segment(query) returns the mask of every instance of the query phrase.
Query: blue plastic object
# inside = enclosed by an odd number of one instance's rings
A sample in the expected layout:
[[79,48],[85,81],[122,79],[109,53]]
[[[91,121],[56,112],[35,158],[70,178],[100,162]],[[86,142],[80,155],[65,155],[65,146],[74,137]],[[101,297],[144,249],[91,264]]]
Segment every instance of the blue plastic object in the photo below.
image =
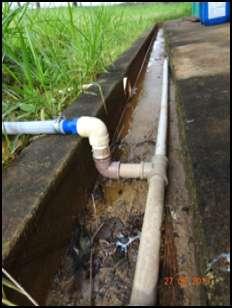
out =
[[228,1],[226,2],[200,2],[200,19],[201,23],[207,26],[220,24],[223,23],[228,22],[230,19],[230,2]]
[[74,119],[66,119],[62,121],[62,130],[64,134],[69,134],[76,135],[78,134],[77,129],[77,123],[78,119],[76,118]]

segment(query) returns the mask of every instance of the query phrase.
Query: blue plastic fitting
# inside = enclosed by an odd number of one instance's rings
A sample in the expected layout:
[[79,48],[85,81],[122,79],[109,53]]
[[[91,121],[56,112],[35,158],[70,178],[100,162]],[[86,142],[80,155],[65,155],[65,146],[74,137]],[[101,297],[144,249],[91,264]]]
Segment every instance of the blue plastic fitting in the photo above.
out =
[[78,135],[77,128],[77,124],[78,118],[73,118],[75,119],[66,119],[61,122],[61,128],[63,133],[65,134]]

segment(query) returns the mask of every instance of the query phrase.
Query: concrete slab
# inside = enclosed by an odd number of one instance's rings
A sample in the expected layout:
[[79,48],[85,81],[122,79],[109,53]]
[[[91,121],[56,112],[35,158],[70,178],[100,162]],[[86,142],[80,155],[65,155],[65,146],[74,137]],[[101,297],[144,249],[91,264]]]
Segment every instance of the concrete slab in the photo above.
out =
[[226,269],[227,261],[223,256],[212,267],[210,262],[223,253],[229,253],[230,249],[229,238],[229,208],[230,204],[229,175],[230,162],[229,157],[230,152],[229,115],[229,24],[210,27],[203,26],[199,23],[194,23],[190,21],[175,21],[164,24],[167,46],[176,87],[176,101],[179,118],[183,152],[185,152],[185,167],[188,177],[188,185],[194,204],[194,241],[196,248],[196,258],[199,264],[200,276],[210,278],[210,283],[203,287],[206,291],[206,305],[229,305],[229,273]]
[[171,44],[171,48],[170,52],[172,56],[172,64],[175,69],[176,79],[185,79],[197,76],[204,76],[228,73],[230,68],[229,63],[229,41],[230,29],[228,24],[211,27],[205,27],[197,23],[192,23],[188,21],[184,22],[177,21],[179,22],[168,24],[166,27],[168,31],[167,35]]

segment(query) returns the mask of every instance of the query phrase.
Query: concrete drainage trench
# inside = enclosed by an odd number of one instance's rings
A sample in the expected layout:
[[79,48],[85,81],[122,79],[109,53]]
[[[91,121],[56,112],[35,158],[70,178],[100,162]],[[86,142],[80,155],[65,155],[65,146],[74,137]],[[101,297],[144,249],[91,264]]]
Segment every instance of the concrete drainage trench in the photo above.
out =
[[[139,244],[139,236],[142,226],[148,188],[146,180],[109,180],[99,177],[86,205],[85,214],[80,224],[76,226],[69,244],[55,275],[46,301],[46,305],[104,305],[125,305],[129,303]],[[190,225],[191,216],[188,212],[188,195],[185,187],[183,166],[177,149],[180,145],[178,138],[177,121],[173,96],[174,89],[172,85],[170,93],[171,105],[169,115],[169,129],[173,129],[170,137],[174,137],[175,141],[169,147],[168,155],[173,160],[177,161],[175,166],[171,161],[171,176],[175,178],[175,184],[170,180],[166,199],[168,204],[165,210],[164,229],[162,243],[160,280],[158,288],[158,305],[190,304],[198,302],[198,292],[190,287],[184,291],[178,286],[167,286],[166,277],[178,275],[178,258],[184,258],[184,265],[189,272],[195,273],[194,246],[185,245],[192,233]],[[130,162],[150,161],[154,152],[159,117],[162,82],[162,70],[165,53],[162,28],[155,41],[142,79],[135,90],[136,94],[126,106],[112,142],[114,158],[121,161]],[[182,213],[186,216],[183,220],[175,208],[181,202]],[[175,219],[181,219],[181,227],[175,227]],[[178,235],[177,243],[173,238]],[[172,174],[177,171],[178,177]],[[176,253],[176,244],[179,248]]]

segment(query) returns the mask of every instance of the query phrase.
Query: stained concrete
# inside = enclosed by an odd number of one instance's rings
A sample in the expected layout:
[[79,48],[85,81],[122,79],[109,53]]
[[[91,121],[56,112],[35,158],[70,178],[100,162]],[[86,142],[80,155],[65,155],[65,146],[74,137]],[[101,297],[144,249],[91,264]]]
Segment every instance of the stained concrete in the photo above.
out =
[[175,81],[177,110],[180,124],[182,151],[185,156],[185,170],[188,176],[186,180],[188,188],[194,202],[192,209],[194,213],[194,241],[196,252],[196,258],[199,268],[199,274],[203,277],[210,277],[210,284],[203,286],[202,305],[229,305],[229,272],[224,271],[222,265],[218,263],[215,268],[208,271],[210,262],[220,254],[230,252],[229,233],[230,192],[229,187],[230,152],[229,111],[230,107],[229,78],[229,24],[208,27],[189,21],[173,21],[165,24],[166,41],[171,63],[171,71]]
[[[184,22],[179,21],[167,24],[168,32],[166,32],[168,42],[171,44],[170,52],[172,64],[177,80],[185,79],[197,76],[213,76],[219,74],[224,74],[225,72],[229,72],[230,66],[229,58],[230,54],[229,45],[229,40],[230,30],[229,25],[223,26],[220,25],[212,27],[207,27],[203,26],[198,23]],[[174,33],[179,35],[173,35]]]

